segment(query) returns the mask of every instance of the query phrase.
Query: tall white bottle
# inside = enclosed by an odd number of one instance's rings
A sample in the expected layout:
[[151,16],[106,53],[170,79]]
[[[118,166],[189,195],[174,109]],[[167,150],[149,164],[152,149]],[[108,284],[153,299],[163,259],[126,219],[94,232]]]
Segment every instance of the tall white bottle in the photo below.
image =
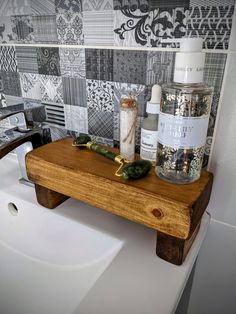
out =
[[162,85],[162,98],[160,110],[158,129],[158,138],[157,161],[156,172],[159,177],[170,182],[182,184],[189,183],[196,181],[200,176],[204,152],[213,92],[213,88],[203,83],[203,74],[205,58],[205,53],[202,52],[202,38],[187,38],[178,40],[170,40],[167,42],[180,41],[180,52],[176,53],[174,73],[174,83]]
[[153,85],[152,90],[151,100],[147,103],[146,111],[148,115],[148,117],[143,120],[141,130],[140,158],[142,159],[151,161],[154,166],[156,163],[157,146],[158,128],[158,119],[160,108],[161,88],[160,86],[156,84],[157,85]]

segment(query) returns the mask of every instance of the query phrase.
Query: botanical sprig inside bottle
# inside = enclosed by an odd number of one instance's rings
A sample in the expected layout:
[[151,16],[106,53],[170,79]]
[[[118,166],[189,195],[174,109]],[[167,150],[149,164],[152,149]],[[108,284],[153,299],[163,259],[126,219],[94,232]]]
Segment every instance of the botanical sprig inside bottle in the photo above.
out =
[[120,154],[130,161],[133,161],[135,156],[135,132],[137,117],[138,115],[137,102],[134,96],[130,93],[127,97],[123,98],[120,105]]

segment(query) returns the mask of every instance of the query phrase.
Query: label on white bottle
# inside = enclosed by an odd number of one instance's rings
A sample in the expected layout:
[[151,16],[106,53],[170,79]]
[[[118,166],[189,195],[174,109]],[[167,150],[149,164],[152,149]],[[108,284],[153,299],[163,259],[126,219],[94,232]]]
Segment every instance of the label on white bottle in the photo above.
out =
[[208,127],[209,115],[205,115],[198,117],[180,117],[169,114],[161,113],[161,111],[159,115],[158,134],[158,142],[163,145],[171,147],[177,149],[187,149],[198,148],[204,146],[205,144],[207,132]]
[[151,161],[156,161],[157,145],[158,131],[152,131],[141,128],[141,141],[140,154],[140,158],[143,159]]

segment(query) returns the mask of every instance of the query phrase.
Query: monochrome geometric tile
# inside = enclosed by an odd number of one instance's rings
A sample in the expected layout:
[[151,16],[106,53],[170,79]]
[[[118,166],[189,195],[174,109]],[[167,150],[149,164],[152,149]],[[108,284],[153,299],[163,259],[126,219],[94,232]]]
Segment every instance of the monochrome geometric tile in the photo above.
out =
[[12,30],[14,40],[21,43],[31,43],[34,41],[33,28],[32,20],[32,16],[26,15],[14,15],[16,16],[11,16]]
[[56,18],[58,41],[61,44],[71,44],[73,45],[80,44],[80,45],[84,43],[83,27],[82,14],[83,13],[72,13],[68,11],[69,12],[63,13],[57,13]]
[[85,49],[86,71],[86,78],[89,79],[112,81],[113,79],[113,57],[114,51],[110,49]]
[[37,52],[35,47],[23,46],[25,47],[16,46],[16,56],[17,60],[18,70],[20,72],[38,73],[38,67],[37,56]]
[[94,45],[113,46],[114,44],[114,34],[113,30],[114,12],[113,10],[105,10],[101,11],[87,11],[83,12],[83,24],[84,40],[84,44],[87,45]]
[[189,8],[189,15],[187,19],[187,33],[188,37],[202,37],[204,40],[203,47],[206,49],[228,49],[229,42],[231,31],[232,23],[232,19],[234,11],[234,6],[232,5],[230,6],[211,6],[213,7],[205,6],[193,6]]
[[62,104],[50,102],[45,102],[44,105],[45,105],[46,117],[46,122],[50,123],[52,125],[56,125],[61,127],[65,127],[65,122],[64,105]]
[[55,5],[54,0],[31,0],[31,10],[33,15],[48,15],[55,14]]
[[72,78],[66,77],[62,77],[63,91],[63,99],[65,104],[76,106],[87,107],[86,92],[86,80],[84,79]]
[[[170,8],[183,7],[188,8],[190,3],[190,0],[167,0],[169,1],[163,0],[150,0],[148,1],[149,5],[149,10],[151,10],[161,8]],[[206,1],[205,2],[206,4]]]
[[21,90],[19,74],[18,72],[0,72],[0,74],[2,78],[4,90],[4,93],[7,95],[17,96],[21,96]]
[[55,75],[58,76],[60,75],[60,71],[59,52],[59,48],[47,48],[39,47],[41,48],[37,48],[37,54],[38,66],[39,74]]
[[8,16],[1,16],[0,27],[0,43],[9,43],[14,42],[13,34],[12,31],[11,18]]
[[113,139],[116,141],[120,141],[120,116],[119,112],[114,112],[113,115]]
[[5,96],[1,91],[0,94],[0,109],[2,107],[6,107],[6,100]]
[[89,134],[92,140],[96,142],[98,144],[109,147],[114,147],[114,141],[110,139],[97,136],[96,136]]
[[31,0],[0,0],[0,16],[22,15],[24,15],[31,14],[30,1]]
[[160,52],[149,51],[147,57],[147,71],[146,84],[150,85],[153,84],[161,84],[166,83],[172,81],[173,71],[174,62],[175,58],[175,54],[174,52],[170,52],[164,51]]
[[145,51],[119,50],[114,50],[114,64],[113,62],[114,80],[116,82],[122,82],[138,84],[143,84],[143,86],[146,82],[146,72],[147,56],[147,52]]
[[94,109],[102,111],[111,112],[115,111],[114,110],[114,104],[113,100],[114,92],[114,83],[112,82],[107,81],[89,80],[87,78],[86,82],[87,94],[87,107],[90,109]]
[[210,117],[209,119],[208,130],[207,132],[208,136],[213,136],[214,129],[215,125],[216,119],[218,108],[219,101],[220,97],[220,92],[215,92],[213,95],[212,103],[211,108]]
[[60,62],[61,71],[61,75],[67,77],[81,78],[85,78],[86,67],[85,66],[85,49],[75,49],[59,48]]
[[220,92],[221,87],[223,79],[226,62],[227,56],[227,54],[217,53],[206,53],[205,65],[204,70],[204,82],[214,87],[214,92]]
[[144,85],[134,84],[128,83],[114,82],[114,110],[117,112],[121,111],[120,110],[120,104],[122,99],[128,96],[129,92],[130,93],[137,99],[138,105],[138,109],[139,115],[144,116],[145,112],[146,100],[146,91],[147,87]]
[[235,4],[235,0],[208,0],[207,2],[204,0],[190,0],[190,6],[204,6],[202,7],[206,6],[210,7],[211,6],[220,6],[225,5],[223,6],[233,5]]
[[100,111],[93,109],[88,109],[88,133],[93,135],[110,139],[113,139],[113,113],[111,112]]
[[9,95],[5,95],[7,106],[16,105],[22,103],[23,103],[23,98],[18,96]]
[[113,10],[113,0],[96,0],[98,1],[90,0],[83,0],[83,12],[86,11],[91,11],[96,10],[94,11],[103,10]]
[[55,0],[55,5],[57,14],[58,13],[64,13],[69,12],[73,13],[82,12],[82,0],[70,1],[72,0]]
[[63,103],[63,99],[62,82],[62,78],[57,76],[45,75],[40,75],[41,87],[42,101],[45,102]]
[[42,99],[41,92],[41,87],[40,76],[39,74],[27,73],[20,73],[20,79],[21,85],[22,95],[24,98],[41,100]]
[[115,10],[114,23],[114,30],[115,34],[114,39],[114,44],[117,46],[128,46],[132,47],[139,46],[153,46],[151,47],[164,46],[161,42],[161,38],[180,38],[186,36],[186,19],[188,15],[188,9],[183,7],[177,7],[175,8],[161,8],[143,12],[139,9],[135,10],[133,13],[131,9],[121,10]]
[[72,130],[77,132],[86,133],[87,135],[88,131],[88,115],[87,108],[76,106],[64,105],[65,115],[65,128],[69,130]]
[[47,15],[41,16],[43,15],[36,15],[38,16],[33,16],[33,25],[35,42],[38,43],[49,43],[54,44],[58,42],[57,35],[56,20],[56,16],[54,15]]
[[16,54],[15,47],[11,46],[2,46],[4,47],[0,47],[0,71],[10,71],[15,72],[17,71],[17,67]]
[[[124,0],[113,0],[114,6],[114,10],[121,10],[121,9],[125,10],[130,9],[131,11],[135,11],[135,10],[139,9],[143,12],[147,12],[149,10],[149,6],[150,6],[149,2],[153,2],[149,0],[134,0],[130,1]],[[154,2],[159,2],[158,0],[157,1],[153,0],[155,1]]]

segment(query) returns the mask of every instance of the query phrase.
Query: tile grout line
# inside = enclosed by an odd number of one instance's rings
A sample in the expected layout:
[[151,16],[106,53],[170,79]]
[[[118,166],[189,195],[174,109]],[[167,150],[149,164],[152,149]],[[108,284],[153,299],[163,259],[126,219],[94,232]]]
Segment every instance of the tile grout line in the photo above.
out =
[[[172,52],[179,51],[179,48],[173,48],[165,47],[167,48],[157,47],[135,47],[115,46],[109,46],[89,45],[73,45],[53,44],[28,44],[8,43],[0,43],[0,47],[3,46],[9,46],[30,47],[43,47],[58,48],[79,49],[84,48],[89,49],[102,49],[119,50],[150,51],[167,51]],[[203,49],[203,52],[214,53],[227,54],[236,53],[236,50],[210,49]]]

